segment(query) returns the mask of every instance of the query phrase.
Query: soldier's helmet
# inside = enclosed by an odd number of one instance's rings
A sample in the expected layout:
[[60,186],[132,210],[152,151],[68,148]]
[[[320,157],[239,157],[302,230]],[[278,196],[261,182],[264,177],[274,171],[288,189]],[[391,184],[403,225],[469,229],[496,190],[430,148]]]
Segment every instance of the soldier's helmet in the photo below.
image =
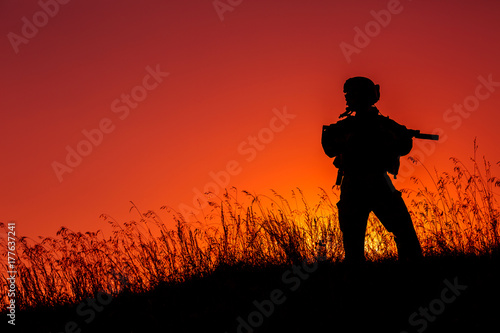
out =
[[359,77],[353,77],[348,79],[344,84],[343,90],[345,94],[346,101],[349,106],[357,106],[361,105],[363,106],[367,105],[370,106],[374,104],[379,100],[380,96],[380,87],[371,80],[365,77],[357,76]]

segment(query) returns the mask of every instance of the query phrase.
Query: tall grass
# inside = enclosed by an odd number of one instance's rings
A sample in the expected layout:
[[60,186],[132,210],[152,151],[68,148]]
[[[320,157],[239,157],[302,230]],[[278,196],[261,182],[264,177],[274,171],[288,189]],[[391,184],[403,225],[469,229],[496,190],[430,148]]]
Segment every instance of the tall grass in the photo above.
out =
[[[287,199],[274,191],[270,196],[252,194],[231,188],[220,197],[211,195],[209,207],[201,221],[189,222],[181,215],[167,207],[160,207],[171,220],[164,222],[158,214],[152,211],[142,212],[132,204],[140,219],[121,223],[104,214],[101,218],[112,226],[112,233],[106,237],[102,232],[75,232],[63,226],[54,237],[47,237],[38,242],[23,236],[17,240],[17,305],[23,309],[41,306],[52,306],[78,302],[100,291],[112,293],[126,289],[132,292],[144,292],[163,282],[182,282],[194,276],[204,276],[220,266],[286,264],[323,256],[332,261],[340,261],[344,256],[336,206],[338,195],[337,189],[328,192],[320,188],[316,203],[310,204],[299,188]],[[484,160],[482,171],[474,156],[472,172],[460,161],[453,159],[455,167],[451,173],[430,174],[432,188],[414,178],[417,190],[403,190],[420,240],[426,255],[459,254],[483,255],[499,249],[499,210],[494,191],[500,184],[500,180],[491,175],[491,164]],[[391,234],[386,231],[374,215],[370,214],[364,251],[369,260],[378,260],[397,256],[396,248]],[[4,273],[0,282],[0,296],[3,309],[7,301],[7,277]],[[6,239],[1,238],[2,267],[7,268]],[[1,224],[1,229],[6,229],[6,225]]]
[[500,179],[491,175],[491,164],[483,156],[482,169],[476,158],[477,147],[474,141],[474,155],[471,159],[472,165],[472,171],[463,163],[455,158],[451,158],[454,168],[452,173],[434,171],[434,176],[426,169],[431,179],[432,187],[427,187],[420,179],[412,178],[417,187],[413,192],[414,196],[411,202],[413,223],[418,227],[417,233],[428,255],[458,253],[481,255],[496,251],[500,248],[499,225],[500,211],[498,207],[496,188],[500,187]]

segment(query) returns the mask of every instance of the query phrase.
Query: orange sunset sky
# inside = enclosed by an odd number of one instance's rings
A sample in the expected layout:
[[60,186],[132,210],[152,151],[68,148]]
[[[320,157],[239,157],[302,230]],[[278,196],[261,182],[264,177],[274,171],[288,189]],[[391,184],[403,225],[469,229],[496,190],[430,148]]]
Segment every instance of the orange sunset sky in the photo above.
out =
[[[0,1],[2,95],[0,99],[1,171],[0,222],[16,221],[19,234],[51,236],[63,225],[75,231],[94,231],[106,226],[98,215],[105,213],[122,222],[137,218],[136,212],[129,212],[131,200],[141,209],[158,211],[164,205],[188,211],[197,193],[232,186],[255,193],[270,194],[272,188],[286,196],[297,186],[313,201],[320,187],[331,189],[337,172],[320,147],[321,125],[336,122],[345,107],[341,85],[350,76],[365,75],[381,85],[379,111],[409,128],[441,134],[442,142],[415,146],[413,153],[423,159],[426,167],[451,171],[450,156],[466,161],[473,154],[473,139],[477,137],[480,153],[494,163],[499,160],[500,80],[500,2],[492,0],[310,1],[235,0],[155,1],[7,1]],[[397,188],[410,187],[409,176],[426,176],[423,168],[403,160]]]

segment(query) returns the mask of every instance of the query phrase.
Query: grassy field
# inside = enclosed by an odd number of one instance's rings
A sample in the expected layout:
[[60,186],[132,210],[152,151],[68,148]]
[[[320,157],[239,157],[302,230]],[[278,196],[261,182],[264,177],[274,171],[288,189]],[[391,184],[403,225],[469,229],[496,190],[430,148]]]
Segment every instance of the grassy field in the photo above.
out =
[[[479,328],[499,309],[485,305],[492,295],[498,298],[500,231],[498,223],[500,215],[495,189],[500,187],[500,180],[492,176],[490,163],[473,159],[471,169],[455,159],[455,168],[449,173],[432,173],[429,186],[414,178],[415,189],[404,192],[426,259],[414,267],[398,264],[394,241],[374,216],[370,216],[365,247],[368,264],[362,267],[348,267],[342,264],[343,252],[336,208],[338,192],[320,190],[317,202],[309,203],[297,188],[288,199],[274,192],[272,196],[256,195],[231,188],[220,197],[211,196],[210,209],[200,222],[188,222],[167,207],[161,207],[173,221],[165,221],[153,211],[143,212],[133,205],[140,217],[137,221],[120,223],[107,216],[101,217],[114,228],[111,236],[99,232],[74,232],[62,226],[55,237],[47,237],[38,242],[22,237],[17,240],[17,278],[16,302],[19,310],[17,322],[31,332],[96,332],[107,328],[119,332],[144,332],[165,327],[164,331],[187,332],[319,331],[326,324],[330,332],[345,331],[349,326],[369,330],[373,327],[384,328],[385,332],[450,331],[442,327],[461,329],[465,327]],[[5,274],[0,283],[0,299],[5,310],[8,284]],[[6,259],[6,240],[2,238],[1,254]],[[431,306],[427,317],[418,309]]]

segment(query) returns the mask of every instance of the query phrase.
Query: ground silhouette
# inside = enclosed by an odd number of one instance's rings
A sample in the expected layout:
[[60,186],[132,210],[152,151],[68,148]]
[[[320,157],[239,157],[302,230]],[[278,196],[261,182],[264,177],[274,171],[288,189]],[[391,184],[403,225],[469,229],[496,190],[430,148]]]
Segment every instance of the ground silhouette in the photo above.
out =
[[[499,307],[496,301],[500,295],[500,257],[497,252],[491,255],[475,256],[437,256],[426,258],[417,265],[406,265],[390,259],[379,262],[369,262],[357,267],[326,261],[317,263],[256,267],[237,265],[221,267],[205,277],[195,277],[183,283],[161,284],[149,293],[137,294],[124,292],[115,296],[88,324],[84,321],[89,316],[79,316],[76,311],[77,305],[54,308],[39,308],[29,311],[21,311],[18,316],[18,332],[65,332],[65,325],[72,320],[82,332],[145,332],[154,331],[177,332],[376,332],[417,332],[419,328],[426,332],[484,332],[495,325]],[[454,295],[454,290],[442,291],[454,284],[459,286]],[[270,310],[269,301],[280,300]],[[409,320],[413,313],[413,325]]]

